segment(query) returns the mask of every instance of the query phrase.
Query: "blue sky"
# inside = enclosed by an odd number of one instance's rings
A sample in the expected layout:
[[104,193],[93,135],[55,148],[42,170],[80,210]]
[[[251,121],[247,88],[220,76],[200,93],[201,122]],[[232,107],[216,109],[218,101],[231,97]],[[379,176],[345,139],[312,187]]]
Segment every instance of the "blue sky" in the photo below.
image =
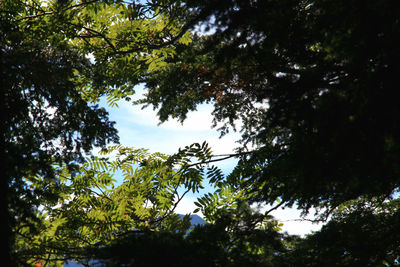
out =
[[[118,102],[118,107],[109,107],[104,99],[99,104],[106,108],[109,113],[111,120],[116,122],[116,127],[119,131],[120,143],[126,146],[132,146],[138,148],[146,148],[153,152],[159,152],[167,154],[174,154],[179,148],[196,142],[200,143],[207,141],[215,154],[226,154],[233,153],[234,148],[238,146],[236,142],[240,137],[239,133],[230,133],[220,138],[217,130],[211,128],[212,122],[212,105],[200,105],[197,110],[188,114],[186,121],[182,124],[176,120],[171,119],[160,125],[155,111],[150,107],[143,109],[139,106],[134,106],[131,102],[122,101]],[[319,229],[320,225],[311,224],[310,222],[300,222],[296,220],[300,218],[300,212],[295,209],[278,209],[272,215],[284,223],[283,230],[287,231],[292,234],[298,234],[303,235],[313,230]],[[190,213],[196,208],[193,203],[196,199],[196,195],[192,194],[188,194],[181,202],[177,208],[178,213]],[[226,174],[230,172],[236,164],[236,160],[232,159],[224,161],[218,163],[217,166]],[[136,88],[136,100],[143,92],[143,87]],[[204,190],[212,190],[210,187]]]

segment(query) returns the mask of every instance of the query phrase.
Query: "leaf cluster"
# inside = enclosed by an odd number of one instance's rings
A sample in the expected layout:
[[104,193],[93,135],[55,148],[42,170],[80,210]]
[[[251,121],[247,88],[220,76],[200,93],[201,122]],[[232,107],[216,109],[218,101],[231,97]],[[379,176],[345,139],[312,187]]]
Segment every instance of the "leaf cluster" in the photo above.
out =
[[[157,232],[186,233],[191,226],[189,215],[181,218],[173,211],[187,192],[192,191],[197,192],[202,186],[203,177],[200,164],[196,161],[196,167],[191,167],[190,160],[197,158],[203,165],[210,153],[207,143],[185,147],[173,156],[168,156],[158,153],[150,154],[144,149],[136,149],[119,145],[110,146],[100,151],[101,157],[95,157],[87,158],[84,164],[76,171],[71,173],[66,166],[59,166],[58,179],[50,183],[40,176],[27,177],[29,185],[36,190],[44,189],[57,193],[56,198],[51,201],[41,201],[41,207],[36,211],[36,217],[41,219],[37,222],[17,225],[15,230],[17,235],[16,254],[21,262],[30,262],[41,261],[54,263],[74,259],[83,262],[90,259],[93,248],[101,248],[127,235],[138,234],[145,232]],[[116,187],[115,176],[122,176],[122,183]]]

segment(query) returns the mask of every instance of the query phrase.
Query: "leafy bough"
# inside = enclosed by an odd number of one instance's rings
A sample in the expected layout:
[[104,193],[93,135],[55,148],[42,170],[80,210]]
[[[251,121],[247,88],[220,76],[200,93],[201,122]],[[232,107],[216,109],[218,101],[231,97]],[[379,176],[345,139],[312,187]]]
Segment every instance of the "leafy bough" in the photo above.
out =
[[80,262],[90,259],[94,248],[100,248],[125,235],[153,231],[170,231],[185,234],[190,227],[190,216],[185,216],[182,220],[174,211],[187,192],[199,193],[204,188],[202,184],[207,176],[211,184],[218,185],[223,179],[222,173],[217,167],[209,165],[213,160],[213,154],[205,141],[202,145],[196,143],[179,150],[176,154],[169,156],[159,153],[150,153],[145,149],[139,149],[117,145],[107,147],[99,152],[99,156],[87,158],[85,163],[75,172],[71,173],[66,166],[55,166],[59,178],[50,184],[40,183],[40,177],[26,177],[35,188],[46,187],[46,190],[57,192],[54,202],[43,203],[42,208],[36,211],[41,220],[28,225],[23,225],[16,227],[17,241],[16,249],[24,262],[32,263],[37,262],[50,262],[55,265],[73,259]]

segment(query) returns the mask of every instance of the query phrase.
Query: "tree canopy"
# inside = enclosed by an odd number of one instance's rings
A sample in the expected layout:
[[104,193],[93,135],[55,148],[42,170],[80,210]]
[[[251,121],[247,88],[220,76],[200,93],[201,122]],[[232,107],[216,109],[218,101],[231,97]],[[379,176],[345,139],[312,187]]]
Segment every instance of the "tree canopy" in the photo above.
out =
[[[57,179],[53,164],[67,164],[72,170],[74,166],[82,162],[82,152],[89,153],[93,146],[104,146],[109,142],[118,142],[117,132],[107,117],[107,112],[103,109],[87,103],[77,89],[79,85],[78,72],[87,68],[89,61],[82,52],[68,44],[69,28],[64,25],[62,17],[50,16],[35,16],[35,11],[40,12],[36,2],[1,1],[1,56],[1,96],[2,132],[2,153],[3,165],[1,193],[2,213],[6,219],[4,237],[11,236],[10,241],[13,242],[13,235],[9,231],[8,226],[26,222],[32,218],[34,211],[44,199],[57,199],[58,192],[49,190],[45,187],[32,190],[28,188],[25,179],[30,176],[43,175],[48,182]],[[57,3],[54,6],[55,12],[64,8]]]
[[188,5],[194,13],[208,12],[204,20],[198,22],[206,25],[214,33],[197,36],[189,47],[185,47],[171,60],[166,68],[149,74],[145,81],[149,91],[142,103],[148,103],[159,109],[159,117],[162,122],[169,117],[184,119],[189,110],[194,110],[199,103],[213,102],[215,123],[222,122],[221,129],[223,134],[240,121],[243,145],[239,151],[255,151],[242,157],[235,173],[258,190],[254,199],[274,202],[278,197],[290,205],[295,203],[306,209],[315,206],[335,207],[342,202],[362,196],[391,195],[399,186],[399,147],[396,141],[399,135],[398,118],[399,106],[395,99],[397,85],[395,77],[399,73],[398,58],[399,31],[398,10],[391,1],[379,1],[372,3],[356,1],[229,1],[188,1]]
[[[250,202],[275,203],[281,201],[279,205],[296,206],[306,212],[312,207],[319,209],[319,219],[325,220],[336,211],[348,206],[355,207],[355,211],[342,217],[333,217],[325,228],[296,246],[303,249],[291,265],[296,266],[303,264],[350,266],[356,264],[365,265],[398,264],[399,254],[390,247],[397,243],[392,239],[384,239],[385,234],[369,231],[378,228],[399,238],[397,231],[390,227],[390,220],[398,220],[398,211],[392,210],[387,214],[380,208],[388,204],[396,206],[400,180],[399,171],[399,128],[396,78],[400,71],[398,64],[399,30],[398,7],[391,1],[365,2],[360,1],[185,1],[194,14],[203,14],[204,18],[199,21],[205,32],[199,32],[190,45],[177,47],[177,56],[170,60],[165,68],[151,73],[146,77],[147,95],[141,102],[157,108],[161,122],[171,117],[184,120],[188,111],[195,110],[197,105],[205,102],[214,104],[214,125],[219,127],[222,135],[237,128],[242,134],[241,145],[236,152],[240,160],[236,168],[227,178],[227,183],[237,189],[243,189]],[[382,245],[382,252],[361,245],[369,242]],[[316,250],[318,255],[303,262],[301,256]],[[348,230],[345,225],[362,228],[359,234]],[[362,205],[373,206],[367,213]],[[353,201],[360,201],[365,204],[354,205]],[[384,220],[387,226],[375,224]],[[367,240],[366,236],[378,239]]]
[[[4,1],[0,2],[1,73],[0,82],[1,86],[2,142],[2,154],[3,164],[1,192],[1,216],[6,218],[5,225],[19,227],[38,219],[35,214],[42,204],[48,201],[57,202],[62,190],[56,186],[60,183],[59,170],[54,166],[66,166],[72,175],[83,162],[85,153],[90,153],[93,147],[105,148],[108,143],[118,143],[118,138],[114,123],[109,121],[106,111],[93,103],[99,100],[92,92],[90,88],[106,88],[111,90],[110,104],[114,95],[124,91],[124,86],[130,88],[125,71],[132,75],[156,68],[159,64],[159,58],[172,52],[168,45],[172,42],[158,38],[159,43],[152,42],[155,34],[166,34],[165,38],[178,39],[187,42],[187,37],[176,26],[176,22],[161,19],[164,15],[158,11],[158,2],[144,6],[132,4],[129,8],[121,1]],[[10,248],[15,240],[15,232],[4,226],[4,235]],[[38,176],[43,177],[40,186],[32,186],[33,179]],[[124,70],[121,66],[129,60],[137,62]],[[119,67],[119,72],[109,72]],[[9,256],[4,261],[8,262]]]
[[[368,2],[356,0],[320,1],[259,0],[183,1],[161,0],[135,1],[111,0],[30,0],[18,1],[0,1],[0,111],[3,117],[1,145],[3,165],[0,190],[1,212],[7,226],[2,228],[9,249],[4,261],[6,265],[50,264],[56,266],[72,259],[88,265],[91,259],[97,259],[111,266],[156,266],[160,259],[152,256],[159,252],[174,266],[356,266],[398,266],[400,258],[399,207],[398,197],[400,182],[400,107],[396,100],[400,39],[399,5],[390,0]],[[121,145],[113,122],[109,121],[107,111],[96,104],[103,96],[112,107],[120,100],[130,101],[137,84],[145,84],[146,96],[133,104],[144,104],[156,108],[161,123],[172,117],[184,121],[188,113],[202,103],[213,103],[214,127],[218,127],[222,136],[233,130],[242,133],[236,153],[218,159],[206,143],[198,143],[179,149],[175,155],[163,155]],[[278,232],[281,225],[269,215],[277,207],[294,205],[306,212],[316,207],[320,220],[329,220],[321,230],[302,238]],[[191,230],[189,217],[180,218],[173,210],[188,191],[198,192],[206,178],[217,190],[198,197],[196,204],[209,223]],[[232,172],[225,177],[218,168],[209,164],[235,156],[240,160]],[[254,204],[275,206],[263,213],[253,208]],[[99,156],[90,155],[94,146],[102,149]],[[114,177],[117,173],[123,177],[122,184],[117,185]]]

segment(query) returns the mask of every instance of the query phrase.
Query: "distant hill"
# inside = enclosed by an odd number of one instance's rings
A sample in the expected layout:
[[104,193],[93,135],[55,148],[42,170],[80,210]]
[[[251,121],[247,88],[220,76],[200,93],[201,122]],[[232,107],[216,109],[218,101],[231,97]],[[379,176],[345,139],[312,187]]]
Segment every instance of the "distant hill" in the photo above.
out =
[[[205,223],[204,219],[199,216],[195,214],[192,214],[190,215],[191,219],[191,224],[194,225],[201,225],[205,224]],[[185,215],[179,214],[179,215],[182,219]]]

